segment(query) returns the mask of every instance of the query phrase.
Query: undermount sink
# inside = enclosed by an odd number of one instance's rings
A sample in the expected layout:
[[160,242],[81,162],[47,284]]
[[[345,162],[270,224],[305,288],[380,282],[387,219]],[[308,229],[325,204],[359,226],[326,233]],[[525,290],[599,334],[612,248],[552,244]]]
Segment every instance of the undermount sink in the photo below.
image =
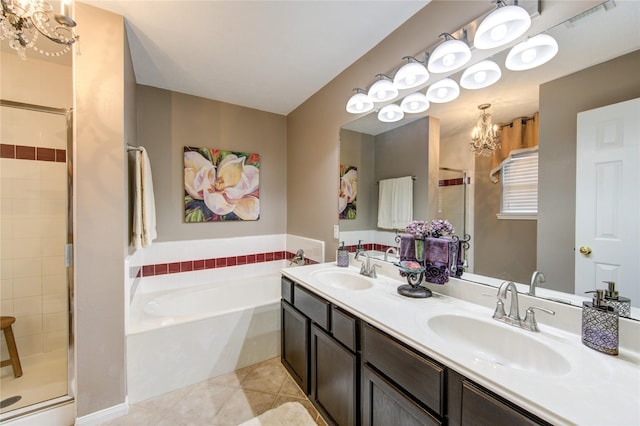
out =
[[556,376],[568,373],[571,368],[569,361],[562,355],[551,347],[535,338],[531,332],[504,325],[490,320],[481,320],[462,315],[448,314],[433,316],[427,322],[427,327],[458,349],[471,351],[476,359],[482,362],[540,374]]
[[321,283],[336,288],[352,290],[364,290],[372,287],[372,282],[367,278],[355,272],[347,270],[337,270],[333,269],[331,270],[323,270],[312,273],[312,276],[317,279]]

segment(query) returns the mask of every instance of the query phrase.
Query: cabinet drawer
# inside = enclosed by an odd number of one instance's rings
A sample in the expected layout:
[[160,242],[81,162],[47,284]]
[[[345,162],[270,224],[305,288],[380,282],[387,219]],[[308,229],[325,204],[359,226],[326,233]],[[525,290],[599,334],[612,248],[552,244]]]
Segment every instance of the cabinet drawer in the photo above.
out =
[[419,400],[439,416],[443,415],[444,410],[443,406],[444,376],[444,367],[426,358],[369,325],[364,323],[363,328],[362,351],[364,360],[373,366],[407,392]]
[[291,304],[293,304],[293,289],[294,283],[288,278],[282,275],[281,280],[281,297],[285,300]]
[[333,337],[339,341],[352,351],[356,352],[358,348],[357,342],[358,342],[357,336],[358,320],[345,311],[338,307],[332,305],[331,314],[331,324]]
[[331,306],[329,302],[321,298],[306,290],[299,285],[295,284],[294,286],[293,305],[300,311],[313,321],[326,330],[329,330]]

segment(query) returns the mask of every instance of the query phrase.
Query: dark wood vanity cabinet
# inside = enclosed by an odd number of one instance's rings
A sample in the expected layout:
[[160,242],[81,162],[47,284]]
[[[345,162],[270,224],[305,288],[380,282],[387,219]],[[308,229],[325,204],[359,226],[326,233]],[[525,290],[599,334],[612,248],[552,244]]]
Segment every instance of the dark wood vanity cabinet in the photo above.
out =
[[328,423],[343,426],[359,426],[359,365],[358,340],[359,320],[306,289],[283,277],[282,282],[282,321],[281,358],[283,364],[323,416]]
[[286,302],[282,300],[281,305],[281,361],[292,377],[303,391],[308,395],[309,389],[309,328],[310,320]]
[[392,424],[421,425],[442,425],[445,414],[444,401],[445,367],[426,357],[368,324],[362,324],[362,342],[363,376],[362,395],[363,425],[385,425],[390,418],[404,419],[401,422]]
[[463,425],[548,425],[544,421],[441,364],[375,327],[366,323],[285,277],[282,277],[282,363],[330,425],[363,426]]
[[517,426],[542,425],[550,425],[550,424],[504,399],[449,369],[448,376],[448,413],[449,425],[475,426],[505,424]]

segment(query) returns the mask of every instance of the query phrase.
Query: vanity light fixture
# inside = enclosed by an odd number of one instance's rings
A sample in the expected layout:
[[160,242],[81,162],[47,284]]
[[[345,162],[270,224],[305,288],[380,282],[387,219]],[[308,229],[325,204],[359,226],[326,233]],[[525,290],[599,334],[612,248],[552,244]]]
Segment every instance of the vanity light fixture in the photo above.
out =
[[498,0],[497,5],[497,9],[490,13],[479,25],[474,38],[474,46],[478,49],[489,49],[502,46],[514,40],[524,34],[531,25],[531,19],[529,13],[523,8],[517,5],[517,0],[514,5],[506,6],[503,0]]
[[526,40],[514,46],[510,51],[506,59],[505,66],[510,70],[518,71],[531,69],[539,66],[551,60],[558,53],[558,44],[554,38],[546,34],[540,34]]
[[400,120],[404,118],[404,113],[400,106],[394,103],[387,105],[380,109],[378,113],[378,119],[383,122],[395,122]]
[[466,89],[479,89],[487,87],[495,83],[500,79],[502,74],[499,66],[494,62],[490,60],[484,60],[471,66],[464,71],[460,80],[460,86]]
[[402,59],[409,61],[397,71],[394,77],[393,82],[399,90],[413,88],[423,84],[429,79],[429,73],[427,69],[419,60],[411,56],[407,56]]
[[400,106],[402,110],[406,113],[418,113],[426,111],[429,108],[430,104],[425,94],[421,92],[415,92],[405,97],[402,101]]
[[428,71],[435,73],[445,73],[456,69],[466,64],[471,58],[471,52],[469,46],[464,41],[456,39],[450,34],[444,33],[439,36],[444,37],[445,41],[438,45],[429,58],[428,63]]
[[460,93],[460,89],[457,83],[453,80],[449,78],[444,79],[439,81],[428,87],[426,94],[427,98],[430,102],[439,103],[444,103],[449,102],[457,98]]
[[26,60],[26,49],[32,49],[43,55],[57,57],[70,51],[72,45],[80,38],[74,32],[75,22],[70,16],[71,0],[60,0],[60,10],[55,10],[51,4],[43,0],[1,0],[0,29],[0,40],[9,39],[8,43],[21,59]]
[[375,102],[385,102],[390,100],[394,98],[399,94],[398,90],[389,77],[383,74],[379,74],[375,76],[379,78],[370,88],[368,92],[368,96]]
[[487,157],[493,154],[493,153],[500,145],[499,139],[497,134],[498,126],[492,124],[491,116],[487,111],[490,107],[492,105],[487,103],[477,106],[482,111],[478,119],[477,123],[472,132],[472,140],[470,143],[470,150],[477,155],[481,155]]
[[372,99],[366,94],[364,90],[359,88],[355,88],[356,93],[347,101],[346,109],[348,112],[356,114],[369,112],[373,109],[374,103]]

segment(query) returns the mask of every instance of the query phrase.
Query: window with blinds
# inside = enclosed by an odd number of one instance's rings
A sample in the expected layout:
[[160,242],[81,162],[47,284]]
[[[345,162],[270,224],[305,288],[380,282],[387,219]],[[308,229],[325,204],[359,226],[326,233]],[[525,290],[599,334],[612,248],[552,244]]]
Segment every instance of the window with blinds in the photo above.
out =
[[527,218],[534,219],[537,217],[538,205],[538,151],[521,154],[512,158],[503,165],[501,180],[502,184],[501,209],[501,216],[515,216],[519,218]]

